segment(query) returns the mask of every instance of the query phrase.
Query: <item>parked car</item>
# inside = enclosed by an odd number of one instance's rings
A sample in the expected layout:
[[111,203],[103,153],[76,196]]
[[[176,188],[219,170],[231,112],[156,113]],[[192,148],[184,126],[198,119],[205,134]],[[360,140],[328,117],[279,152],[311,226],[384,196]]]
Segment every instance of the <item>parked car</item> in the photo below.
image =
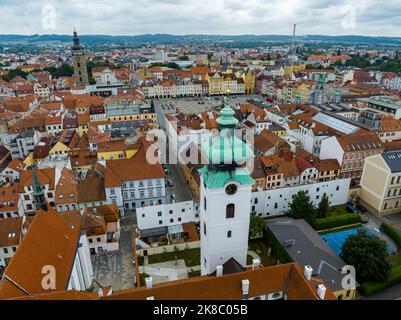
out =
[[177,197],[175,193],[173,193],[172,195],[171,193],[171,198],[172,200],[176,200]]
[[173,187],[174,185],[172,181],[170,180],[169,179],[167,183],[168,187]]

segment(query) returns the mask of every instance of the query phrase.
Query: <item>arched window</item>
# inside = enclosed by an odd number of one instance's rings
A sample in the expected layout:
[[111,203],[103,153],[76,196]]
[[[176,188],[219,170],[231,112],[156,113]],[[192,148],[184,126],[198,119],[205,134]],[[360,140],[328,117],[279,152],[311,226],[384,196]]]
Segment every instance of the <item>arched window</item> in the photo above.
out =
[[229,219],[234,218],[235,214],[235,205],[233,204],[228,204],[226,208],[226,218]]
[[227,236],[227,238],[231,238],[232,236],[232,231],[228,231]]

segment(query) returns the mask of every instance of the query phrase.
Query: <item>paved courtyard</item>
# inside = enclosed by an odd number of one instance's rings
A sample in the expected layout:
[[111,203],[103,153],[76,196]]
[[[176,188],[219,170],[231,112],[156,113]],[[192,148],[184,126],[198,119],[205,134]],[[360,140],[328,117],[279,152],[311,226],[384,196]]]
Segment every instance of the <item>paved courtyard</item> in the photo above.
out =
[[132,222],[136,220],[131,216],[127,218],[122,218],[121,225],[120,246],[120,250],[117,252],[93,256],[91,258],[93,266],[94,274],[95,279],[103,286],[112,286],[114,290],[121,290],[135,287],[134,278],[135,270],[133,264],[132,236],[135,229],[135,225]]

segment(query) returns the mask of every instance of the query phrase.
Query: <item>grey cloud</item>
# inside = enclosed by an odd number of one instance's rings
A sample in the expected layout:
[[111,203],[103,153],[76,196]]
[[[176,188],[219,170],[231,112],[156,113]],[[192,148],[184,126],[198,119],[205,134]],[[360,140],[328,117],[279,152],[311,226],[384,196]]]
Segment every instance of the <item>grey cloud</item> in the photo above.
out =
[[[70,33],[75,25],[81,34],[126,34],[159,33],[187,34],[194,33],[223,34],[291,34],[292,23],[298,23],[298,34],[349,34],[350,30],[341,29],[341,22],[344,17],[342,10],[347,5],[354,7],[356,14],[356,28],[351,32],[355,34],[401,36],[401,21],[400,16],[401,0],[388,1],[382,0],[360,0],[356,1],[346,0],[189,0],[75,0],[56,1],[52,0],[20,1],[0,0],[0,34],[19,33],[23,34],[44,33],[56,33],[63,34]],[[51,4],[56,7],[56,30],[43,30],[41,23],[43,17],[41,13],[43,6]]]

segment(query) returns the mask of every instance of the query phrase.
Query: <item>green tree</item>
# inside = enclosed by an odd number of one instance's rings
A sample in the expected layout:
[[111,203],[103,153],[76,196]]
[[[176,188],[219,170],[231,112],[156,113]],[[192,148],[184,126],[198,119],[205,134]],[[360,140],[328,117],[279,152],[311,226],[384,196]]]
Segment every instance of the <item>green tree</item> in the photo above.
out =
[[316,211],[312,201],[311,201],[309,196],[303,191],[299,191],[294,197],[293,200],[290,204],[290,208],[288,212],[288,216],[297,219],[305,219],[309,224],[313,225],[316,218]]
[[326,193],[324,193],[322,198],[316,210],[317,216],[317,218],[323,218],[327,217],[328,211],[330,206],[329,203],[329,199]]
[[391,268],[391,266],[388,255],[386,242],[380,239],[376,236],[372,236],[367,234],[366,230],[358,230],[358,234],[349,236],[343,245],[341,256],[347,264],[354,266],[356,273],[356,277],[358,282],[362,283],[366,281],[385,281]]
[[49,72],[52,76],[54,78],[65,77],[69,77],[73,75],[74,74],[74,70],[73,67],[66,63],[64,63],[58,68],[57,68],[53,66],[44,68],[44,72],[45,71]]
[[249,234],[249,238],[252,239],[253,239],[262,234],[266,224],[263,218],[259,216],[253,215],[250,220]]
[[11,70],[5,75],[3,77],[4,80],[9,81],[15,77],[19,76],[25,79],[26,79],[28,74],[22,70],[18,68]]

